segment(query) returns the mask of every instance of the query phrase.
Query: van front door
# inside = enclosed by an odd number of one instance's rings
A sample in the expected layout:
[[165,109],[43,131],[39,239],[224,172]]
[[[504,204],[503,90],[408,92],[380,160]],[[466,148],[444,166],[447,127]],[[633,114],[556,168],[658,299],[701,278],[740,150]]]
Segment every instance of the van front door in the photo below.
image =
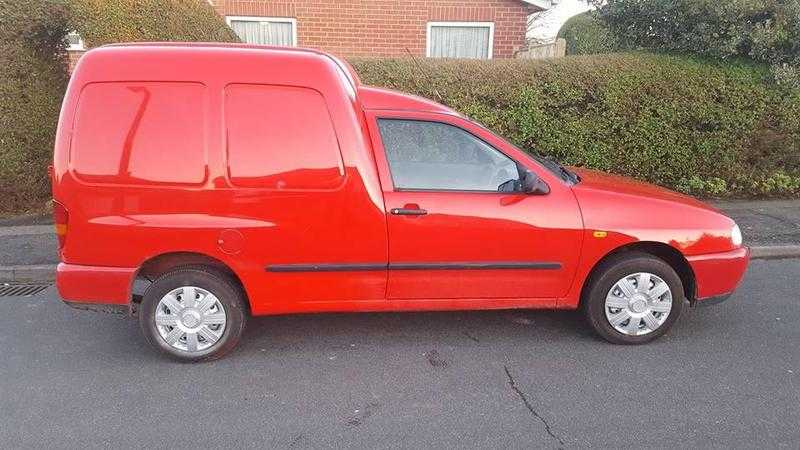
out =
[[[577,203],[568,185],[495,136],[469,121],[449,115],[393,112],[371,113],[370,122],[384,191],[389,241],[389,267],[387,295],[391,301],[428,299],[442,302],[443,307],[458,307],[458,301],[447,306],[447,299],[471,300],[483,307],[499,307],[526,304],[533,306],[555,306],[555,299],[566,294],[574,276],[579,255],[582,225]],[[551,189],[547,195],[535,195],[519,192],[520,168],[534,171],[548,183]],[[500,299],[523,299],[521,303],[498,301]]]

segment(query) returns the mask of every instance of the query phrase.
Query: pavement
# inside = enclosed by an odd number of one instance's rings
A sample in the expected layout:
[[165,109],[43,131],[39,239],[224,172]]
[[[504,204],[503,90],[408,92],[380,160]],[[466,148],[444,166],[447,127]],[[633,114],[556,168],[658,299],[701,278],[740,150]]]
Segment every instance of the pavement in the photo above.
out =
[[773,200],[769,201],[740,201],[712,202],[712,204],[721,210],[727,215],[735,220],[742,230],[745,241],[748,245],[762,247],[796,245],[800,244],[800,200]]
[[[753,249],[753,259],[800,257],[800,200],[774,200],[770,201],[741,201],[711,202],[736,221],[742,230],[745,243]],[[39,215],[0,220],[0,282],[24,282],[53,280],[55,267],[59,260],[57,253],[57,240],[53,232],[52,220],[47,215]]]
[[74,310],[62,304],[53,288],[33,297],[0,297],[0,441],[5,448],[193,448],[202,447],[295,448],[796,448],[800,439],[800,279],[799,259],[753,261],[738,292],[728,302],[708,308],[688,308],[669,334],[646,346],[614,346],[596,338],[575,312],[501,311],[431,313],[300,315],[251,319],[240,346],[222,360],[201,364],[182,364],[169,361],[148,347],[135,321],[121,316]]

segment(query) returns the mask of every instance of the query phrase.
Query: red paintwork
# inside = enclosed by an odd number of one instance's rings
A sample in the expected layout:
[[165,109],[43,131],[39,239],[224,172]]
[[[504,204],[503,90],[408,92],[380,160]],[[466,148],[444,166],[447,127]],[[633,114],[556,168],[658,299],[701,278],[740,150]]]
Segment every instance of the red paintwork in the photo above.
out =
[[697,279],[704,281],[698,285],[697,297],[701,299],[719,296],[731,293],[735,290],[746,271],[749,259],[749,248],[739,248],[728,252],[690,256],[687,259]]
[[[178,252],[206,255],[228,266],[242,282],[255,315],[321,311],[433,310],[505,308],[576,308],[588,274],[604,256],[625,245],[648,241],[670,246],[685,256],[695,273],[698,299],[733,291],[748,263],[747,249],[733,247],[730,238],[733,221],[696,200],[654,186],[596,172],[580,170],[583,182],[571,187],[510,144],[444,106],[412,96],[361,85],[350,67],[320,52],[239,45],[171,44],[143,44],[96,48],[81,58],[68,88],[59,123],[54,156],[53,195],[69,213],[68,233],[58,270],[58,287],[64,300],[83,303],[128,303],[136,271],[151,258]],[[375,119],[392,117],[439,121],[462,127],[537,173],[551,187],[548,195],[460,192],[403,192],[394,190]],[[267,264],[374,264],[508,261],[560,263],[559,270],[383,270],[336,272],[267,272]],[[429,211],[427,216],[393,216],[386,211],[415,204]],[[278,145],[285,152],[268,160],[280,169],[259,171],[267,162],[262,151],[265,145]],[[298,141],[334,152],[318,159],[295,145]],[[605,238],[594,237],[595,230],[608,232]]]
[[57,287],[61,296],[65,299],[87,304],[105,304],[124,305],[130,303],[130,283],[136,272],[137,268],[99,267],[61,263],[57,267]]

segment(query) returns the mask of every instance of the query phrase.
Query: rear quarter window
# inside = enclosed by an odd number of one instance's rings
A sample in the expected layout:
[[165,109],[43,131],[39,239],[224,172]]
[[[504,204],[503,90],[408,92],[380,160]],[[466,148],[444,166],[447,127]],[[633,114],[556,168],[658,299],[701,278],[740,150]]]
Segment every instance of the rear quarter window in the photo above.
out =
[[344,173],[340,150],[325,100],[319,92],[310,88],[264,85],[234,84],[225,88],[225,119],[229,176],[233,186],[285,190],[324,190],[335,189],[343,183]]
[[121,184],[203,184],[207,175],[206,148],[206,90],[203,84],[184,82],[104,82],[87,84],[80,95],[70,150],[70,165],[79,180],[86,182]]

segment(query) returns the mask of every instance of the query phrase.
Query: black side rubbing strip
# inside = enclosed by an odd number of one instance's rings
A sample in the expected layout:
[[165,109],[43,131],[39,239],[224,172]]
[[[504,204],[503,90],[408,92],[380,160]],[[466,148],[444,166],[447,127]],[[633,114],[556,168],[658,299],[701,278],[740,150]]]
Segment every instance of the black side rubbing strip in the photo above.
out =
[[556,270],[561,268],[561,264],[553,262],[455,262],[453,263],[396,263],[388,265],[390,270],[487,270],[524,269],[547,270]]
[[271,272],[335,272],[358,271],[399,270],[516,270],[526,269],[531,270],[557,270],[562,268],[561,264],[556,262],[454,262],[452,263],[403,263],[383,264],[379,263],[321,264],[275,264],[266,266],[266,271]]
[[266,271],[271,272],[334,272],[357,271],[371,271],[386,270],[388,266],[384,263],[362,263],[340,264],[330,264],[325,263],[321,264],[275,264],[266,266]]

